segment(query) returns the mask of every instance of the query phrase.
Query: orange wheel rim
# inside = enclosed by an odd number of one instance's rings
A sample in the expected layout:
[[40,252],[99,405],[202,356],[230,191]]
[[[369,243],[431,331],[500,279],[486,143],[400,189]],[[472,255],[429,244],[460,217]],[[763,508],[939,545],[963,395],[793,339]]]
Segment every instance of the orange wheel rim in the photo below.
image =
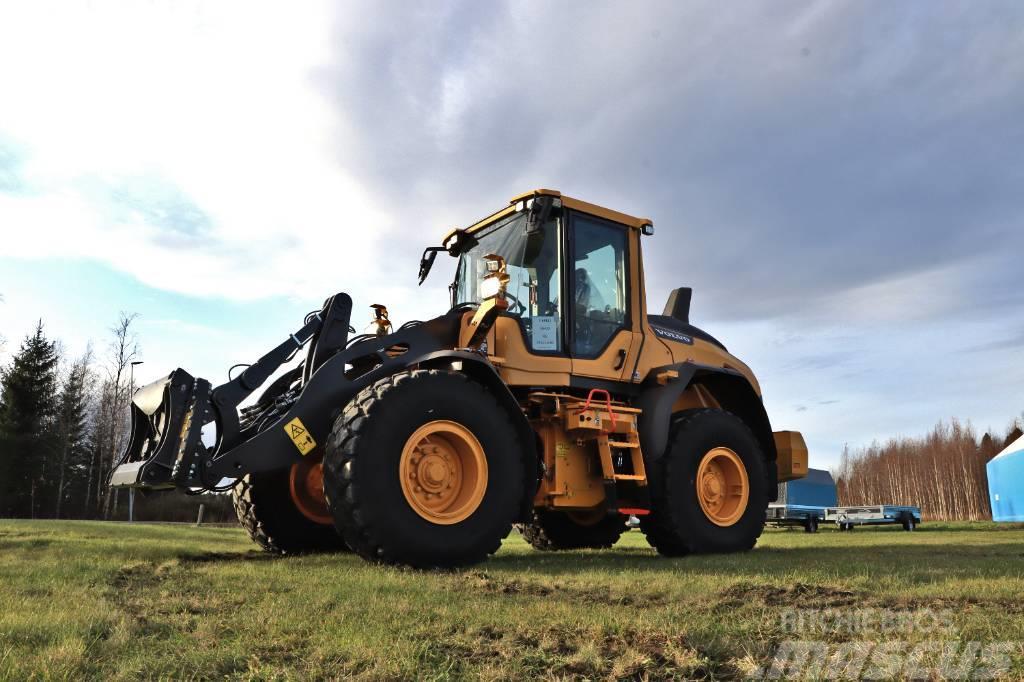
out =
[[719,526],[731,526],[741,518],[747,507],[749,496],[749,483],[746,469],[738,455],[730,449],[719,446],[706,453],[699,464],[696,481],[697,497],[702,510],[710,521]]
[[423,425],[409,437],[402,451],[399,468],[402,491],[407,502],[417,514],[431,523],[449,525],[461,522],[474,513],[479,506],[486,490],[488,471],[484,451],[478,440],[468,429],[453,421],[437,420]]
[[292,465],[289,475],[289,489],[291,498],[296,507],[303,516],[316,523],[326,525],[333,524],[333,519],[329,510],[323,488],[323,466],[322,459],[314,461],[304,459]]

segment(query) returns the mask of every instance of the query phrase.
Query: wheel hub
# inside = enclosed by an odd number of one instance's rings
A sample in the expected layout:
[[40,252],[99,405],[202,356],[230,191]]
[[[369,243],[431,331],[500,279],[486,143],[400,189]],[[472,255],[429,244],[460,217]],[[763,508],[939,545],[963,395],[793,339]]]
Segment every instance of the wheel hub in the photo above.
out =
[[745,467],[737,454],[729,448],[719,447],[711,450],[705,454],[699,465],[696,479],[697,497],[703,512],[712,523],[723,527],[733,525],[741,518],[746,509],[749,497],[749,483]]
[[327,504],[323,488],[323,467],[322,458],[314,460],[304,459],[292,465],[289,474],[289,490],[291,498],[295,506],[302,515],[316,523],[328,525],[334,522]]
[[483,449],[478,440],[469,430],[457,423],[445,420],[437,420],[420,427],[408,438],[402,453],[399,466],[402,491],[411,508],[424,519],[440,525],[450,525],[466,519],[476,510],[483,498],[487,482],[487,465]]

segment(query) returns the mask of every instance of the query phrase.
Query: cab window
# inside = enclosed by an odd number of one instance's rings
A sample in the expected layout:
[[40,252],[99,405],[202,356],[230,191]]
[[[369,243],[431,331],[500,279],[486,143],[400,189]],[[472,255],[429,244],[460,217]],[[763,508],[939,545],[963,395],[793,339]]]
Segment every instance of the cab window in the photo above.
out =
[[626,282],[627,260],[627,232],[625,228],[577,215],[573,223],[574,267],[571,282],[574,306],[573,333],[573,354],[582,357],[596,357],[610,341],[613,335],[627,324],[627,289]]
[[562,308],[560,304],[562,243],[559,219],[552,219],[539,230],[532,232],[526,231],[526,214],[519,214],[483,230],[473,237],[473,245],[465,250],[461,256],[453,291],[454,304],[481,301],[479,285],[487,271],[484,256],[490,252],[505,258],[509,280],[507,290],[508,309],[506,315],[518,319],[531,350],[538,353],[562,353]]

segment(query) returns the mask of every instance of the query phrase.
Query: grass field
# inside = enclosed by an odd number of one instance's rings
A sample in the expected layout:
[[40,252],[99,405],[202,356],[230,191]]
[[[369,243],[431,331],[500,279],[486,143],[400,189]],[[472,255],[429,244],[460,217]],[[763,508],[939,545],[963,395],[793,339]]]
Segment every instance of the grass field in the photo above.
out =
[[0,678],[134,679],[139,678],[293,678],[360,677],[367,679],[741,678],[769,658],[776,644],[788,639],[840,641],[883,638],[911,644],[938,636],[934,632],[856,633],[846,628],[791,632],[792,614],[878,609],[888,613],[943,613],[949,620],[941,640],[1013,643],[1011,677],[1024,679],[1024,527],[987,524],[926,525],[912,535],[895,529],[861,529],[849,535],[826,529],[814,536],[794,531],[767,531],[755,551],[742,555],[661,559],[648,548],[640,532],[631,532],[612,551],[547,554],[533,551],[514,533],[490,562],[459,572],[421,572],[372,566],[348,554],[278,558],[261,554],[238,529],[87,522],[0,521]]

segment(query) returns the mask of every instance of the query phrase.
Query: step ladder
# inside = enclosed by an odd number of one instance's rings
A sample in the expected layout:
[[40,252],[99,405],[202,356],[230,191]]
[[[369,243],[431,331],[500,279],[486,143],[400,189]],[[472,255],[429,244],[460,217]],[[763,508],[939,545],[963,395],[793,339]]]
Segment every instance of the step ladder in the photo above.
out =
[[[592,389],[584,403],[571,405],[568,411],[569,417],[567,427],[572,431],[587,431],[589,436],[596,440],[603,478],[607,483],[630,482],[646,486],[646,474],[637,427],[637,418],[642,410],[619,405],[613,405],[610,394],[605,389]],[[630,459],[632,473],[620,473],[615,466],[615,455],[627,453]],[[595,406],[594,398],[602,393],[604,398]]]

